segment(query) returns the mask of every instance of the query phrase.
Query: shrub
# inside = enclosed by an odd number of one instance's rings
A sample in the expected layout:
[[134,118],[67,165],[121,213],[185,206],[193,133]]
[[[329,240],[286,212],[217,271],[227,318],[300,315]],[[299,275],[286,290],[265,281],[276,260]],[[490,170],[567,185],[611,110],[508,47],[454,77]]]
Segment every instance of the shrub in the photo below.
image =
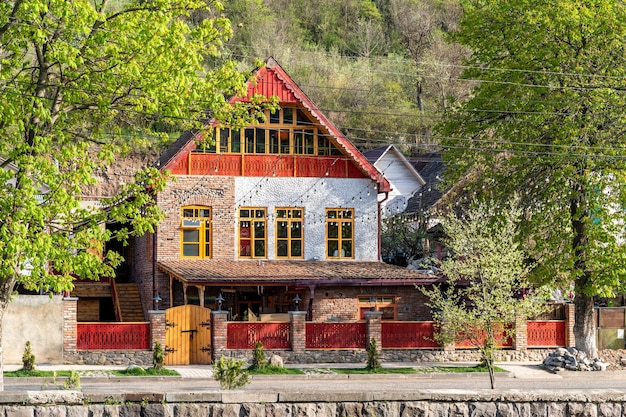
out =
[[249,383],[249,373],[244,369],[245,361],[223,356],[214,364],[214,377],[220,384],[221,389],[226,389],[228,390],[242,387]]
[[158,370],[163,369],[164,365],[164,354],[162,346],[158,340],[155,340],[154,346],[153,349],[153,367]]
[[74,389],[76,390],[80,389],[81,385],[80,375],[75,371],[71,369],[69,377],[65,380],[64,384],[64,388],[70,390],[70,389]]
[[23,365],[23,369],[27,371],[33,371],[35,367],[35,355],[32,353],[30,341],[26,341],[25,348],[22,358]]
[[256,369],[260,369],[264,368],[267,364],[267,360],[266,360],[263,346],[262,342],[258,341],[255,343],[253,355],[252,364],[251,368]]
[[367,356],[368,354],[367,364],[366,368],[374,370],[382,367],[379,361],[379,355],[378,350],[376,345],[376,341],[373,337],[367,347]]

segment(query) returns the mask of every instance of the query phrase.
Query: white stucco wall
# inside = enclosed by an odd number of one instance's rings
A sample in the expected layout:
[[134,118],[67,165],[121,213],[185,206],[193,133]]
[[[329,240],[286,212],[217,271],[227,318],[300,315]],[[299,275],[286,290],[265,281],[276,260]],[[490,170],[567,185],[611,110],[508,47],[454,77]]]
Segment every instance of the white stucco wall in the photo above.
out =
[[36,364],[49,363],[62,363],[63,345],[63,315],[62,296],[58,295],[51,297],[44,295],[14,295],[4,315],[2,326],[2,337],[3,359],[6,364],[22,364],[22,357],[26,341],[30,341],[32,351],[35,356]]
[[[325,209],[330,208],[353,208],[355,217],[354,227],[355,261],[378,261],[378,208],[375,184],[370,179],[306,178],[263,177],[249,178],[240,177],[235,180],[235,201],[236,210],[240,207],[266,207],[268,215],[267,231],[268,259],[275,259],[274,211],[276,207],[292,207],[304,209],[304,260],[316,259],[325,260]],[[237,226],[235,221],[235,235]]]

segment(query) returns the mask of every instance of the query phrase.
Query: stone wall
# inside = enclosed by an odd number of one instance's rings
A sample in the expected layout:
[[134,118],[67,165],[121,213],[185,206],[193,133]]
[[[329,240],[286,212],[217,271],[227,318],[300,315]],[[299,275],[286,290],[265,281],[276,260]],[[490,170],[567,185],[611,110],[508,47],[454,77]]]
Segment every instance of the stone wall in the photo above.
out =
[[485,416],[572,417],[576,416],[621,417],[626,411],[626,393],[622,391],[581,393],[553,392],[464,391],[454,392],[433,390],[394,394],[377,393],[369,391],[332,393],[326,392],[291,392],[281,393],[242,391],[227,392],[131,393],[119,393],[101,392],[87,395],[77,391],[40,391],[0,392],[0,416],[39,417],[45,416],[64,417],[89,416],[95,417],[118,416],[171,417],[175,416],[198,417],[210,416],[267,417],[305,416],[310,417],[378,416],[391,417],[440,416],[474,417]]
[[84,350],[78,350],[71,352],[65,352],[64,357],[65,363],[84,365],[136,365],[144,367],[151,367],[153,364],[152,350],[92,350],[88,351]]

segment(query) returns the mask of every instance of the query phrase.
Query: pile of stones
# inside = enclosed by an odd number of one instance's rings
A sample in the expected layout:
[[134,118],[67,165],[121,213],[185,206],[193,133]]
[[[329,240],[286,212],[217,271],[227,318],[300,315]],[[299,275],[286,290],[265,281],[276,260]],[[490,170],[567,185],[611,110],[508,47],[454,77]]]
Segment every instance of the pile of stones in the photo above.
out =
[[547,357],[543,362],[544,365],[547,370],[554,373],[564,370],[579,371],[605,371],[608,365],[597,358],[592,359],[587,357],[585,353],[572,347],[566,348],[558,348]]

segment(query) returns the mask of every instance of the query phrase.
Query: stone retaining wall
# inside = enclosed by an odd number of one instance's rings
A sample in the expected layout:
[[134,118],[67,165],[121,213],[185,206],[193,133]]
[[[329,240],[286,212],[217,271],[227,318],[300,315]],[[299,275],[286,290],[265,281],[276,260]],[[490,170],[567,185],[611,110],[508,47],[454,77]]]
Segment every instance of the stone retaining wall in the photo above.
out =
[[369,416],[394,417],[436,416],[477,417],[481,416],[562,417],[588,416],[599,417],[622,417],[626,411],[626,391],[613,391],[609,393],[578,393],[537,391],[528,393],[501,391],[465,391],[452,393],[434,390],[419,392],[389,394],[368,392],[310,393],[267,393],[240,391],[167,393],[130,393],[122,394],[100,392],[89,395],[76,391],[0,392],[0,415],[14,417],[114,417],[131,416],[154,417],[202,417],[206,416],[261,417],[287,417],[292,416],[321,417]]
[[64,353],[64,363],[86,365],[135,365],[145,367],[149,367],[153,365],[153,354],[151,350],[77,350],[79,351],[67,352]]
[[[470,349],[450,351],[438,350],[423,350],[409,349],[397,350],[385,349],[380,351],[379,358],[382,363],[389,362],[425,363],[430,362],[476,362],[480,360],[479,352]],[[283,357],[284,364],[343,363],[365,363],[367,359],[367,352],[363,349],[339,350],[309,350],[297,353],[292,351],[265,349],[266,358],[273,354]],[[511,350],[496,351],[497,360],[502,362],[525,361],[534,361],[539,362],[546,358],[553,349],[535,349],[524,351]],[[253,350],[229,350],[227,356],[250,360],[252,360]]]

